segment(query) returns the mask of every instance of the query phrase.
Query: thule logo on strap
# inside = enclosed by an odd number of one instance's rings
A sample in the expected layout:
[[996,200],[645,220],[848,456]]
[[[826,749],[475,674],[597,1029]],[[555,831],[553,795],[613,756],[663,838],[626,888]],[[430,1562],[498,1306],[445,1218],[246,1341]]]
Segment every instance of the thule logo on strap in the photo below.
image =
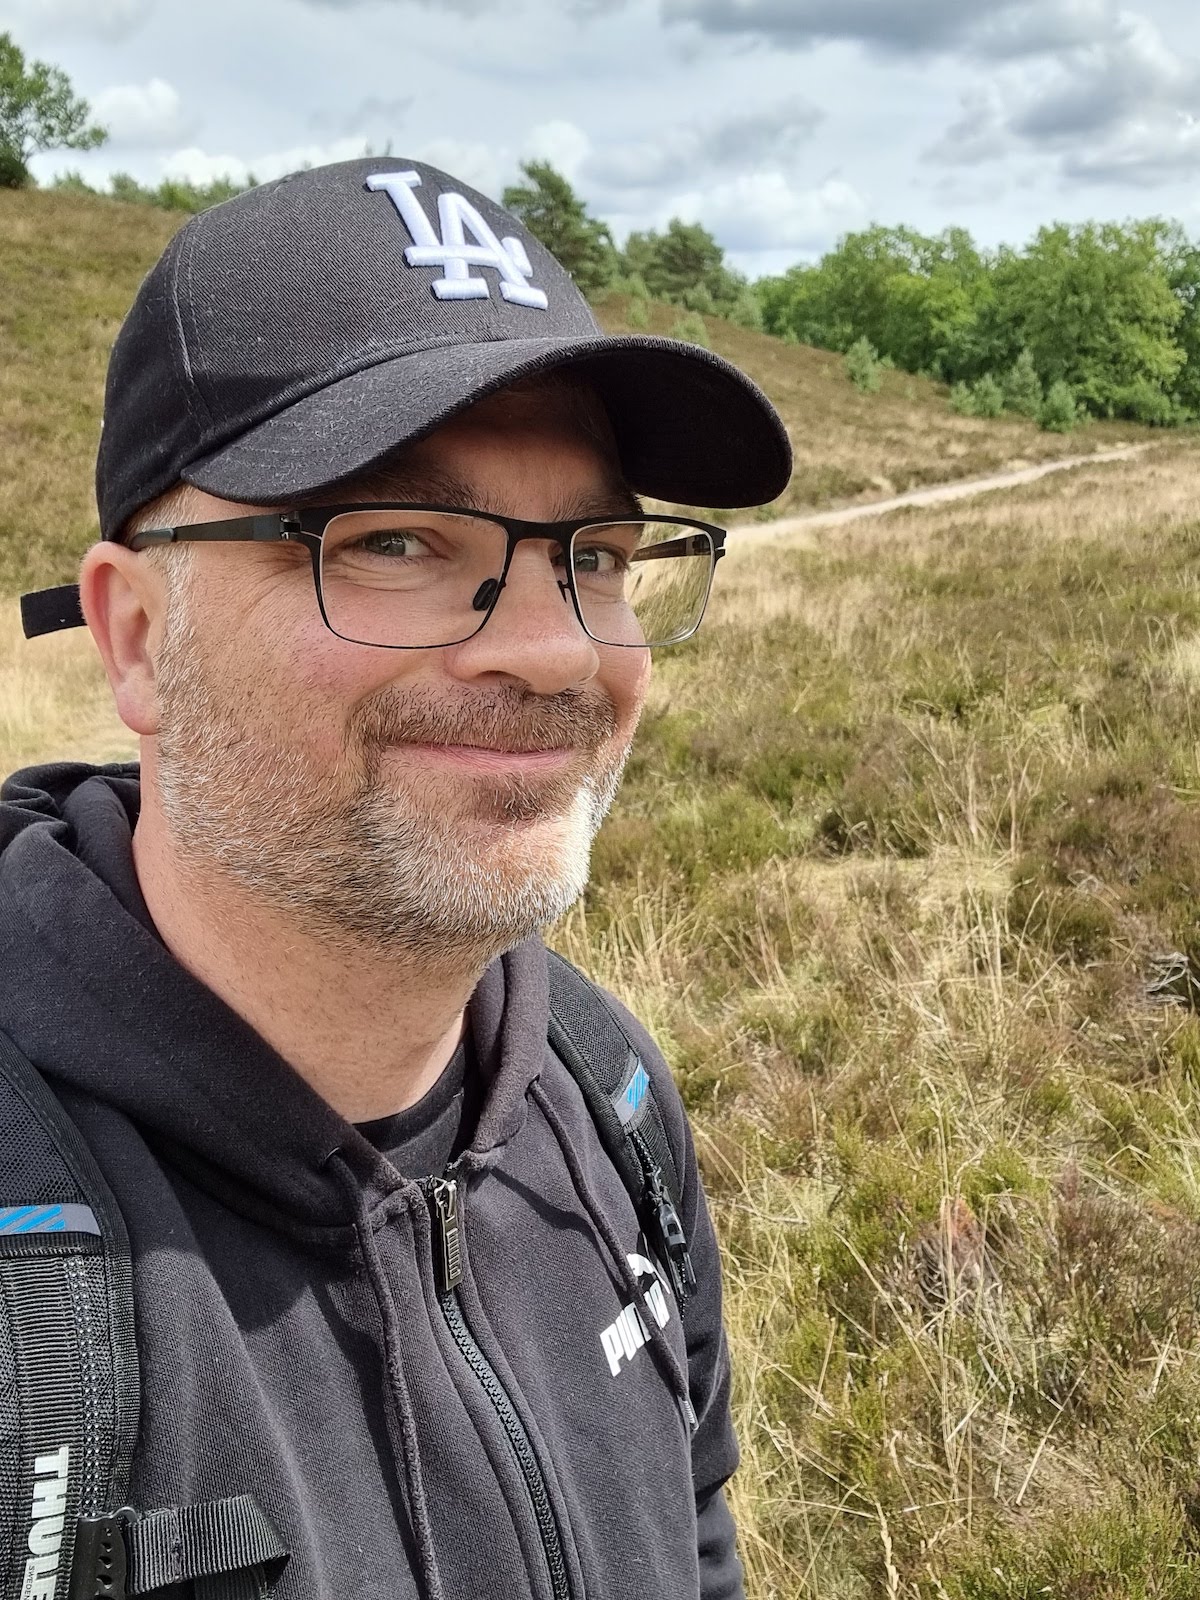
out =
[[19,1600],[55,1600],[66,1511],[69,1476],[69,1446],[63,1445],[56,1453],[35,1457],[31,1523],[27,1544],[29,1553]]

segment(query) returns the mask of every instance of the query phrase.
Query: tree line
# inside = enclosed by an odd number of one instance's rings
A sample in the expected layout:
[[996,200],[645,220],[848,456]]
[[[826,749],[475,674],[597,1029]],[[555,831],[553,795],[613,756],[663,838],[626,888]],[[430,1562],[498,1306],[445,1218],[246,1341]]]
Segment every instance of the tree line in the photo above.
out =
[[[730,265],[720,244],[702,224],[673,218],[660,230],[635,231],[618,247],[608,224],[592,215],[567,178],[546,161],[528,161],[501,199],[561,261],[590,300],[624,292],[631,326],[648,326],[651,299],[681,308],[673,334],[706,343],[703,315],[716,315],[782,339],[846,353],[850,379],[866,392],[877,388],[884,365],[930,376],[951,386],[951,405],[979,416],[1019,411],[1054,427],[1069,427],[1081,414],[1169,425],[1200,419],[1200,251],[1179,224],[1163,219],[1047,225],[1023,248],[984,249],[961,227],[928,236],[908,227],[878,225],[846,235],[816,263],[799,263],[781,275],[750,281]],[[60,69],[25,58],[8,33],[0,33],[0,187],[28,185],[31,155],[48,148],[93,148],[106,138]],[[170,180],[148,187],[119,172],[106,191],[123,200],[197,212],[249,186],[221,178],[205,186]],[[56,180],[59,188],[89,189],[77,173]]]

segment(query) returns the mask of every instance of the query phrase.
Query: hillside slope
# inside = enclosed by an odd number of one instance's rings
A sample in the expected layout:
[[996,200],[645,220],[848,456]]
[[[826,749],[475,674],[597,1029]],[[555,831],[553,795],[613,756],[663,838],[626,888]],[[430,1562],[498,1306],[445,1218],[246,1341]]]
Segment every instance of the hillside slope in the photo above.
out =
[[[70,579],[82,550],[96,537],[92,476],[107,352],[142,277],[184,218],[179,214],[75,194],[0,191],[0,594]],[[1129,427],[1091,427],[1065,440],[1017,419],[987,422],[953,416],[940,386],[905,374],[887,373],[879,395],[861,395],[848,383],[837,355],[772,339],[708,318],[711,346],[752,374],[781,409],[796,446],[797,472],[776,509],[790,511],[993,470],[1015,459],[1038,460],[1135,434]],[[613,296],[597,312],[609,331],[628,331],[625,301]],[[679,314],[671,307],[653,306],[650,332],[667,334]]]

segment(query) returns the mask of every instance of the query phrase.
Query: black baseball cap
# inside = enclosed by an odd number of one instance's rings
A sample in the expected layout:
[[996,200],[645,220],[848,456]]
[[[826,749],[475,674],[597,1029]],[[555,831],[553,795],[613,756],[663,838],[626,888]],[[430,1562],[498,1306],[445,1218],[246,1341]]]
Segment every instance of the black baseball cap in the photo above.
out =
[[[605,335],[568,272],[517,218],[480,193],[428,164],[389,157],[368,157],[300,172],[252,189],[191,219],[175,236],[141,286],[112,350],[95,477],[102,538],[118,539],[133,513],[181,481],[230,500],[275,506],[332,487],[433,430],[484,397],[530,375],[570,367],[584,376],[607,409],[626,480],[641,495],[706,507],[756,506],[780,495],[791,474],[791,450],[784,424],[763,392],[732,364],[700,347],[667,338]],[[22,598],[26,635],[83,623],[74,585]]]

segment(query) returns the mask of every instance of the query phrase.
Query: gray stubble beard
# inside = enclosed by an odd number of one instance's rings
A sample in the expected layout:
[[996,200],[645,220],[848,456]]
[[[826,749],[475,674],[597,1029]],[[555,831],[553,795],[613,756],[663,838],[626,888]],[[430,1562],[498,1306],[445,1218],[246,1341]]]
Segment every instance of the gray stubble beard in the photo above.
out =
[[[630,746],[612,748],[617,713],[608,699],[575,691],[549,698],[505,693],[470,701],[468,716],[395,689],[356,709],[331,772],[315,773],[302,749],[263,742],[239,722],[227,700],[214,693],[203,667],[196,632],[173,599],[157,669],[160,715],[157,749],[158,794],[165,821],[190,874],[211,869],[347,956],[371,954],[481,967],[564,914],[587,886],[592,842],[618,790]],[[592,755],[587,770],[544,779],[515,778],[485,788],[479,780],[465,779],[464,789],[480,797],[476,815],[439,811],[440,785],[423,805],[414,780],[388,785],[383,767],[388,748],[412,738],[434,742],[487,742],[504,733],[532,747],[571,743]],[[550,815],[562,818],[559,837],[547,841],[542,825]],[[330,793],[343,797],[330,807],[319,800]]]

